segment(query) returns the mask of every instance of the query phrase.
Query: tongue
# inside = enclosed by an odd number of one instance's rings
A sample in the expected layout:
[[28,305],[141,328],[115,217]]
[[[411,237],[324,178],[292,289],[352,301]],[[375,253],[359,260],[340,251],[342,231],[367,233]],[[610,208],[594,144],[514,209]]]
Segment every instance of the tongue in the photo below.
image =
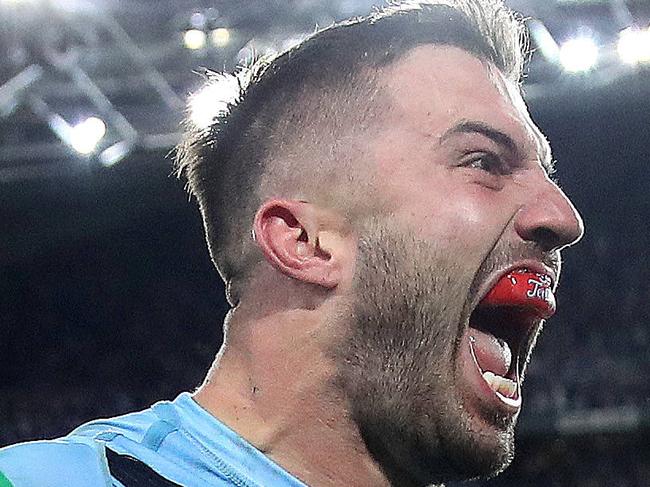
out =
[[500,343],[494,335],[487,333],[473,327],[470,332],[470,341],[477,362],[482,372],[490,371],[499,376],[506,376],[510,367],[512,356],[511,350],[505,342]]
[[551,288],[552,284],[551,278],[547,275],[521,270],[516,270],[502,277],[481,302],[481,306],[492,307],[502,306],[522,308],[528,310],[539,318],[546,319],[553,315],[556,309],[555,297]]

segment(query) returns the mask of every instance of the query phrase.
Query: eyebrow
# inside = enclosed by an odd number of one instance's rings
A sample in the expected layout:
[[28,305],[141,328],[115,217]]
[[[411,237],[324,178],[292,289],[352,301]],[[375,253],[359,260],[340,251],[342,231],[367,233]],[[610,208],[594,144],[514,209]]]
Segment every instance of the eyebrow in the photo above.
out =
[[[445,132],[440,139],[441,143],[452,136],[462,134],[479,134],[488,138],[497,144],[505,148],[512,154],[519,159],[523,159],[523,152],[521,148],[510,135],[495,128],[484,122],[469,120],[462,120],[456,124]],[[541,164],[547,173],[551,176],[555,171],[555,164],[547,144],[541,143],[541,151],[540,156]]]

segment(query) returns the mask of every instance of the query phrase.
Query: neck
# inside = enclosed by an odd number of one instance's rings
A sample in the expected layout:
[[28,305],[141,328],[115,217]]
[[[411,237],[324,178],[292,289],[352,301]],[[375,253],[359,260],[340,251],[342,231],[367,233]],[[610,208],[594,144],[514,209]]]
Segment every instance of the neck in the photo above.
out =
[[336,366],[322,349],[327,340],[320,331],[325,328],[315,316],[315,311],[293,310],[268,316],[246,323],[237,323],[236,313],[229,317],[227,328],[235,333],[228,332],[222,349],[205,382],[195,394],[197,402],[267,456],[290,473],[312,487],[347,485],[353,487],[390,485],[368,452],[356,426],[350,417],[347,401],[333,383]]

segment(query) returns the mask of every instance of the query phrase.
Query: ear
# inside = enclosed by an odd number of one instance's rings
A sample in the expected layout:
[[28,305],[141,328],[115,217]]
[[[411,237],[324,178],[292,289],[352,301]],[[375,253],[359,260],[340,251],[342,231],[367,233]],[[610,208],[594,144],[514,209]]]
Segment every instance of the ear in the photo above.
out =
[[[290,200],[271,199],[265,202],[258,211],[255,217],[253,227],[253,237],[268,261],[278,270],[284,274],[304,282],[311,283],[330,289],[338,286],[344,275],[345,264],[349,261],[346,254],[348,248],[333,226],[332,214],[306,202]],[[326,249],[321,242],[326,242]]]

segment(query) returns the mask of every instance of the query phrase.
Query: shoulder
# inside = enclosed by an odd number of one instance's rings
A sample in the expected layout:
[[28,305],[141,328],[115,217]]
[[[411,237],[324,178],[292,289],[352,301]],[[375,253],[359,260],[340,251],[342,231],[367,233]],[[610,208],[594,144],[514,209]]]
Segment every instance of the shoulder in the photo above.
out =
[[106,470],[103,449],[97,442],[80,438],[71,439],[66,438],[61,440],[39,441],[19,444],[0,449],[0,471],[7,480],[9,486],[18,487],[29,487],[33,486],[44,487],[66,485],[83,487],[88,486],[111,486],[110,478]]
[[10,487],[32,487],[67,486],[84,487],[109,486],[114,485],[108,470],[105,448],[116,437],[137,442],[143,437],[144,433],[155,419],[155,415],[149,410],[112,418],[96,420],[82,425],[65,437],[53,440],[25,442],[0,449],[0,472],[7,480],[0,477],[0,487],[4,487],[3,480]]
[[65,437],[53,440],[27,442],[0,449],[0,487],[54,487],[67,486],[84,487],[111,486],[115,484],[115,477],[112,472],[113,466],[119,469],[120,465],[113,465],[107,455],[107,450],[113,450],[120,453],[119,458],[113,460],[114,464],[123,456],[155,467],[159,470],[166,470],[165,459],[159,455],[158,447],[170,434],[177,430],[181,414],[174,409],[169,401],[163,401],[147,409],[115,417],[95,420],[81,425]]

